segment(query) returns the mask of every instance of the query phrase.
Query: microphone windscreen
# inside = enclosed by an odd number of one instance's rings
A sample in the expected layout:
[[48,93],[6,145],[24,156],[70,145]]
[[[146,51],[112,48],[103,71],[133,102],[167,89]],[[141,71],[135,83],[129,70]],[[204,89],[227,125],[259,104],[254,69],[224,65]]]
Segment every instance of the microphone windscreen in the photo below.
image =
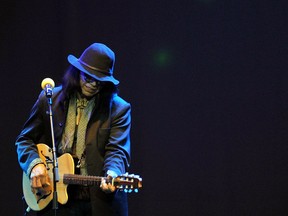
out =
[[55,85],[54,81],[50,78],[46,78],[42,80],[44,81],[41,82],[41,84],[42,89],[45,89],[46,85],[51,85],[49,86],[53,89]]

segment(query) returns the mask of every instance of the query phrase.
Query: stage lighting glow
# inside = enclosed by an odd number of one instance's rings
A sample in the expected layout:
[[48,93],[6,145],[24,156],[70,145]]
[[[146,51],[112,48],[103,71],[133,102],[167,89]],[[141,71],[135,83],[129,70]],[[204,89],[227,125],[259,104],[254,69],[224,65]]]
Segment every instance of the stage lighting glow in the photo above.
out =
[[156,52],[155,51],[154,58],[154,64],[159,67],[167,67],[171,62],[171,55],[168,51],[164,50],[160,50]]

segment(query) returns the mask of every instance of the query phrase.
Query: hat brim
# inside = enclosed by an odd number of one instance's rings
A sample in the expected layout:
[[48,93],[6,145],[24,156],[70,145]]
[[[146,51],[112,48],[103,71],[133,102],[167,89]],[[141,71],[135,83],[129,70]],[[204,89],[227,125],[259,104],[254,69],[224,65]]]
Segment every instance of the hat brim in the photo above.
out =
[[92,69],[80,63],[77,58],[73,55],[69,55],[67,58],[68,62],[75,67],[81,71],[96,79],[100,81],[107,82],[111,82],[115,85],[118,85],[119,83],[119,81],[115,79],[112,75],[108,75],[102,72],[95,70]]

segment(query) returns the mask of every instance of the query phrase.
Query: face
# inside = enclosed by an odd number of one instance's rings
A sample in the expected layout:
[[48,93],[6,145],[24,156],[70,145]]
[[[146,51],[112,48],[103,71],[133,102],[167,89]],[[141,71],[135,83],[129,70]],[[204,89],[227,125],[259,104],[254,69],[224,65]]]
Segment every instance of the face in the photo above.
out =
[[82,72],[80,72],[80,84],[81,90],[83,95],[87,97],[92,97],[98,93],[100,91],[101,87],[101,82]]

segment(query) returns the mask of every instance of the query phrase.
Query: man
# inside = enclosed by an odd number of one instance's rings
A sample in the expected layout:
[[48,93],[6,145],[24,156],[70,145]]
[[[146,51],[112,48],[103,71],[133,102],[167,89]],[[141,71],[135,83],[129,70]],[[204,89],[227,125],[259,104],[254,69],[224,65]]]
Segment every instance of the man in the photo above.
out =
[[[100,43],[94,43],[87,48],[79,58],[69,54],[68,60],[71,65],[64,75],[62,85],[53,89],[52,102],[54,137],[58,157],[65,153],[70,153],[75,160],[76,172],[82,175],[103,176],[110,178],[114,178],[126,172],[130,162],[130,130],[131,118],[130,113],[131,109],[130,104],[117,95],[117,87],[120,82],[113,77],[115,54],[109,47]],[[44,143],[52,148],[51,130],[48,112],[49,108],[45,92],[42,91],[32,109],[29,117],[16,141],[17,150],[19,163],[24,172],[30,179],[32,189],[37,190],[51,184],[47,175],[47,169],[40,158],[37,149],[37,143]],[[58,207],[57,215],[113,216],[118,215],[124,216],[128,215],[127,198],[125,193],[115,188],[113,184],[108,183],[103,179],[100,186],[68,185],[68,203]],[[54,215],[51,202],[45,209],[38,211],[36,215]]]

